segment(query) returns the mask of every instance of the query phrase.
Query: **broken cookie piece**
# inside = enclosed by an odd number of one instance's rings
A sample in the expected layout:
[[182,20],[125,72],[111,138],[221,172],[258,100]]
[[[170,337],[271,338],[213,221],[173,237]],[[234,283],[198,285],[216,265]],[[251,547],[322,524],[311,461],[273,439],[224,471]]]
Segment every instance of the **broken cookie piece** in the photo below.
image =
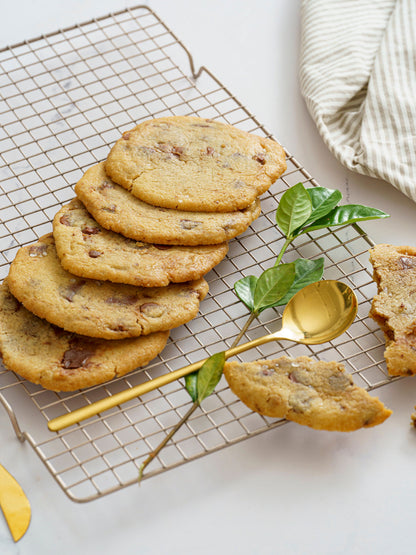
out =
[[305,356],[294,358],[284,356],[273,360],[260,360],[246,363],[226,362],[224,366],[224,374],[233,392],[251,409],[263,415],[278,418],[284,418],[315,429],[331,431],[352,431],[365,427],[371,427],[382,423],[393,413],[377,399],[371,396],[363,389],[355,385],[351,377],[340,363],[334,362],[315,361]]
[[389,375],[412,375],[416,373],[416,248],[408,246],[395,246],[387,244],[379,244],[370,250],[370,261],[373,267],[373,278],[378,287],[378,292],[373,299],[370,315],[378,324],[384,333],[386,342],[386,348],[384,354]]

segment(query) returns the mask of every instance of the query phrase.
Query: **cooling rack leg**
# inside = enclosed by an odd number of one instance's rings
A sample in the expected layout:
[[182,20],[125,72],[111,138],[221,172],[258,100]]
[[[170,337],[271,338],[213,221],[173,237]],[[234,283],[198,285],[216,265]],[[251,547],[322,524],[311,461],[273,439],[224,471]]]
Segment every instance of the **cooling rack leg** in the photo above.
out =
[[10,419],[12,426],[19,441],[24,442],[26,438],[25,434],[21,430],[19,425],[15,414],[13,410],[1,393],[0,394],[0,400],[4,407]]
[[190,68],[192,74],[192,78],[195,82],[200,76],[203,70],[205,70],[204,66],[201,66],[197,71],[195,68],[193,57],[189,50],[181,43],[180,43],[182,47],[186,53],[188,57]]

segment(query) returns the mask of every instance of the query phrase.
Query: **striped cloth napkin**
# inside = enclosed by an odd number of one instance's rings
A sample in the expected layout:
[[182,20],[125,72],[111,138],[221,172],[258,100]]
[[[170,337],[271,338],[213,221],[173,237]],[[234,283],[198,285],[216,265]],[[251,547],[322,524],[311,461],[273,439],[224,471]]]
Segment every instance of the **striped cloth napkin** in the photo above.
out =
[[384,179],[416,202],[416,0],[303,0],[301,12],[302,40],[300,66],[300,78],[301,90],[311,114],[323,139],[336,158],[348,168],[363,174]]

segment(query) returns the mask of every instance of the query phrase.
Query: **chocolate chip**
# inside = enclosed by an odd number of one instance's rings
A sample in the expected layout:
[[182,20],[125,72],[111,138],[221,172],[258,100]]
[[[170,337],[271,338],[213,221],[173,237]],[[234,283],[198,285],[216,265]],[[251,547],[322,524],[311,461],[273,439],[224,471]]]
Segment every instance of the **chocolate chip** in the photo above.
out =
[[68,349],[64,354],[61,362],[62,366],[66,369],[75,369],[85,365],[89,360],[95,353],[95,350],[92,345],[87,344],[85,345],[79,345],[75,347]]
[[79,290],[86,284],[85,280],[77,280],[72,283],[66,288],[61,291],[60,292],[61,296],[70,302],[72,302],[74,297]]
[[116,304],[121,306],[125,306],[134,305],[137,301],[137,297],[133,295],[129,296],[119,297],[110,297],[105,300],[106,303],[111,304]]
[[104,181],[99,187],[99,191],[102,191],[106,189],[113,189],[115,188],[113,184],[108,181]]
[[63,329],[55,325],[51,324],[49,325],[57,338],[63,337],[64,335],[68,333]]
[[192,295],[193,294],[196,294],[197,295],[199,300],[202,300],[203,299],[203,295],[202,291],[198,290],[191,290]]
[[39,244],[41,245],[32,245],[29,249],[29,256],[33,257],[42,256],[46,256],[47,254],[47,245],[43,244]]
[[184,149],[183,147],[173,146],[171,152],[174,155],[178,157],[179,157],[184,153]]
[[298,377],[298,373],[295,371],[291,371],[288,376],[289,380],[295,383],[299,383]]
[[130,138],[130,134],[129,132],[125,132],[124,134],[123,132],[122,139],[127,140]]
[[256,154],[252,157],[253,159],[254,160],[258,162],[262,165],[264,165],[266,162],[265,154],[262,152]]
[[70,214],[65,214],[59,219],[60,223],[66,226],[72,226],[71,219],[69,215]]
[[90,235],[94,235],[100,233],[101,230],[98,228],[86,225],[82,230],[81,230],[83,234]]
[[213,155],[214,153],[214,148],[213,148],[209,146],[208,146],[206,150],[206,154],[209,155]]
[[88,253],[89,257],[93,258],[97,258],[103,254],[104,253],[96,250],[90,250]]
[[187,230],[191,230],[198,226],[202,224],[202,222],[195,221],[184,219],[180,221],[180,225],[182,229]]
[[170,153],[172,148],[171,145],[164,143],[160,142],[159,144],[158,142],[158,149],[163,152],[166,153]]
[[184,148],[182,147],[161,142],[159,143],[157,149],[165,153],[171,154],[175,156],[180,157],[184,152]]
[[128,331],[128,328],[125,327],[125,325],[120,323],[121,324],[119,324],[115,326],[110,327],[111,330],[118,332],[123,332]]

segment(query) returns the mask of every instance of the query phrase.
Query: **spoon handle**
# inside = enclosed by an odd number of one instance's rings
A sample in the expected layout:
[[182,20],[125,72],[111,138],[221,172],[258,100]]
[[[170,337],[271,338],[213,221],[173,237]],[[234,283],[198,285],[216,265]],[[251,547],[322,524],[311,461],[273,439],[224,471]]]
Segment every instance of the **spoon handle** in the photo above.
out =
[[[207,359],[202,360],[163,375],[131,388],[124,390],[86,406],[50,420],[47,424],[50,431],[58,431],[89,418],[109,409],[152,391],[187,375],[199,369]],[[277,333],[267,335],[229,349],[225,353],[225,359],[245,351],[277,339]]]

